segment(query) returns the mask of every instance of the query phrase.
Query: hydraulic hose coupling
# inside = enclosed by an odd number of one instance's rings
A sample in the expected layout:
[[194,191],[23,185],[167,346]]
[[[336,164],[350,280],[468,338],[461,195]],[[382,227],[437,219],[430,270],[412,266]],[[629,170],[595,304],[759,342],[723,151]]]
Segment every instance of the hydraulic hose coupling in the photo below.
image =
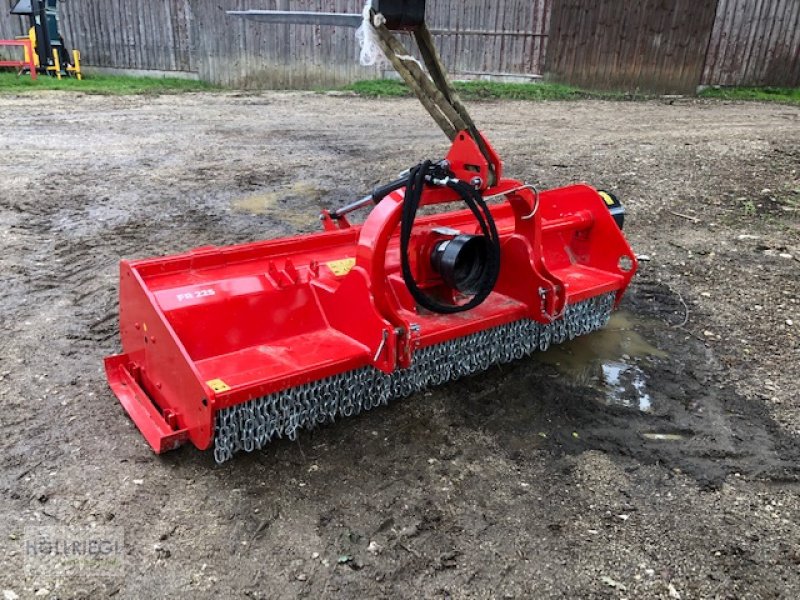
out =
[[488,261],[489,248],[485,236],[461,234],[453,238],[439,241],[435,244],[430,258],[433,270],[440,275],[447,286],[466,294],[476,294],[480,284],[484,279]]

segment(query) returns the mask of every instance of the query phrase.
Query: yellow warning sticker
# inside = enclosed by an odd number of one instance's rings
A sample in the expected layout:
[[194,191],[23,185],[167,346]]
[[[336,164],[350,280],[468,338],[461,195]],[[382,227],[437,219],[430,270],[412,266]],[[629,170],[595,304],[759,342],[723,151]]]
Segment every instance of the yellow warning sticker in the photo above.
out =
[[615,201],[607,192],[601,191],[600,190],[599,194],[603,199],[608,206],[614,206],[615,202]]
[[223,380],[219,379],[215,379],[206,381],[206,385],[208,385],[214,392],[218,393],[228,391],[231,389]]
[[347,259],[342,259],[328,262],[327,265],[336,276],[343,276],[349,273],[351,269],[355,266],[356,261],[355,258],[345,258]]

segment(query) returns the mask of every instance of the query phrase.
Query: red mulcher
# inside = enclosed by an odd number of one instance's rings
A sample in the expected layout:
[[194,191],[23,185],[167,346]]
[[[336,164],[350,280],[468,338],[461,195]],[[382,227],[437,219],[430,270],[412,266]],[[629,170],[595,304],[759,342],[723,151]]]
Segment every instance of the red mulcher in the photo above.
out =
[[[217,462],[224,462],[239,450],[252,451],[279,437],[295,438],[299,431],[384,404],[390,400],[515,359],[603,327],[636,271],[636,260],[621,231],[623,210],[614,197],[583,184],[542,192],[519,181],[502,177],[502,164],[487,140],[471,126],[453,133],[453,144],[445,160],[418,164],[407,175],[342,210],[321,215],[325,232],[223,248],[203,247],[177,256],[120,262],[120,325],[123,353],[105,359],[109,385],[154,450],[160,453],[190,441],[201,450],[213,446]],[[468,209],[416,217],[419,207],[463,201]],[[369,202],[376,204],[362,225],[350,225],[345,214]]]

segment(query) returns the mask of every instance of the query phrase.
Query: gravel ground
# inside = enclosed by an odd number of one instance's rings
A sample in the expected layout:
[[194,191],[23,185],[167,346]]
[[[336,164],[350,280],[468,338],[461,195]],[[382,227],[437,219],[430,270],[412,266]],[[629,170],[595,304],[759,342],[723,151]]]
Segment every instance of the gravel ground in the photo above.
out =
[[[446,142],[415,101],[297,93],[113,97],[45,94],[1,97],[0,271],[5,288],[0,298],[0,448],[0,587],[6,599],[33,597],[355,598],[362,597],[541,598],[795,598],[800,597],[800,198],[800,111],[796,106],[686,102],[479,103],[471,111],[506,161],[506,174],[550,188],[581,180],[616,191],[630,209],[625,233],[638,254],[646,256],[621,312],[608,329],[569,346],[422,394],[216,467],[210,454],[188,447],[154,457],[105,384],[101,358],[118,350],[116,266],[120,258],[167,254],[207,244],[228,244],[316,230],[319,209],[338,206],[423,158],[444,155]],[[117,565],[102,576],[68,576],[57,570],[39,571],[29,543],[42,526],[70,526],[77,536],[95,530],[120,539]],[[616,384],[603,365],[622,363],[625,375]]]

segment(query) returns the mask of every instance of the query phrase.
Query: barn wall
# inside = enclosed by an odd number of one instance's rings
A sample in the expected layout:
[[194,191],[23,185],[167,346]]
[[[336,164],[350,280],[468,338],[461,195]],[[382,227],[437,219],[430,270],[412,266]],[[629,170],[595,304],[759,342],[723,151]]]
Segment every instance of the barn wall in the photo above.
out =
[[[83,62],[89,65],[125,69],[176,71],[196,71],[189,34],[191,15],[187,0],[68,0],[61,5],[59,14],[62,32],[69,47],[81,49]],[[24,33],[28,26],[28,20],[9,15],[4,5],[0,5],[0,38],[15,37]]]
[[[125,69],[198,72],[203,79],[223,85],[250,87],[279,87],[308,88],[346,83],[356,79],[380,76],[377,68],[362,68],[357,62],[358,52],[353,29],[340,27],[290,26],[253,23],[226,16],[224,10],[249,8],[343,12],[361,12],[364,0],[102,0],[68,0],[62,6],[62,20],[68,44],[81,50],[85,65]],[[551,0],[432,0],[428,5],[428,21],[446,65],[457,75],[503,74],[533,76],[541,75],[547,45]],[[20,20],[3,12],[0,16],[0,37],[14,37],[24,30]],[[403,37],[407,44],[413,46],[409,37]]]
[[481,0],[433,0],[428,3],[427,19],[445,64],[455,73],[468,75],[495,74],[542,75],[546,51],[552,0],[503,0],[492,2]]
[[[800,86],[800,0],[484,0],[428,0],[428,20],[445,63],[455,76],[516,75],[532,78],[546,74],[553,79],[590,88],[658,92],[693,92],[698,84]],[[358,66],[358,50],[352,28],[256,24],[226,16],[224,10],[253,8],[360,12],[364,0],[67,0],[62,6],[63,29],[69,45],[80,49],[86,65],[131,70],[196,73],[208,81],[229,86],[310,88],[340,84],[381,75],[379,69]],[[26,30],[25,20],[10,16],[0,0],[0,38],[16,37]]]
[[717,7],[717,0],[638,0],[627,2],[615,0],[554,0],[546,72],[556,80],[593,89],[657,92],[676,92],[693,93],[700,83],[709,39]]
[[[13,39],[22,35],[27,29],[26,25],[27,21],[23,21],[21,18],[8,14],[11,4],[0,1],[0,19],[0,39]],[[23,55],[22,48],[6,48],[0,47],[0,60],[21,60]]]
[[[299,88],[346,83],[358,79],[378,76],[378,69],[361,67],[358,63],[358,48],[352,28],[338,27],[270,25],[223,17],[223,9],[286,9],[360,13],[364,0],[189,0],[194,16],[194,28],[201,78],[227,85],[262,87],[288,87]],[[427,19],[445,64],[455,73],[461,75],[500,74],[533,75],[542,73],[551,0],[505,0],[489,3],[482,0],[440,0],[429,3]],[[414,46],[409,37],[402,36],[408,47]]]
[[184,0],[89,0],[68,0],[61,11],[64,33],[69,44],[80,49],[87,64],[117,68],[162,70],[167,71],[195,71],[189,36],[190,14]]
[[340,12],[360,12],[361,0],[224,0],[189,0],[193,16],[193,34],[199,59],[198,66],[201,79],[235,87],[304,88],[342,84],[356,79],[372,77],[377,70],[360,67],[357,61],[358,51],[353,29],[345,27],[328,27],[264,24],[226,16],[224,10],[258,8],[270,10],[287,9]]
[[800,86],[800,0],[719,0],[719,6],[709,45],[702,81],[706,85],[787,86]]

